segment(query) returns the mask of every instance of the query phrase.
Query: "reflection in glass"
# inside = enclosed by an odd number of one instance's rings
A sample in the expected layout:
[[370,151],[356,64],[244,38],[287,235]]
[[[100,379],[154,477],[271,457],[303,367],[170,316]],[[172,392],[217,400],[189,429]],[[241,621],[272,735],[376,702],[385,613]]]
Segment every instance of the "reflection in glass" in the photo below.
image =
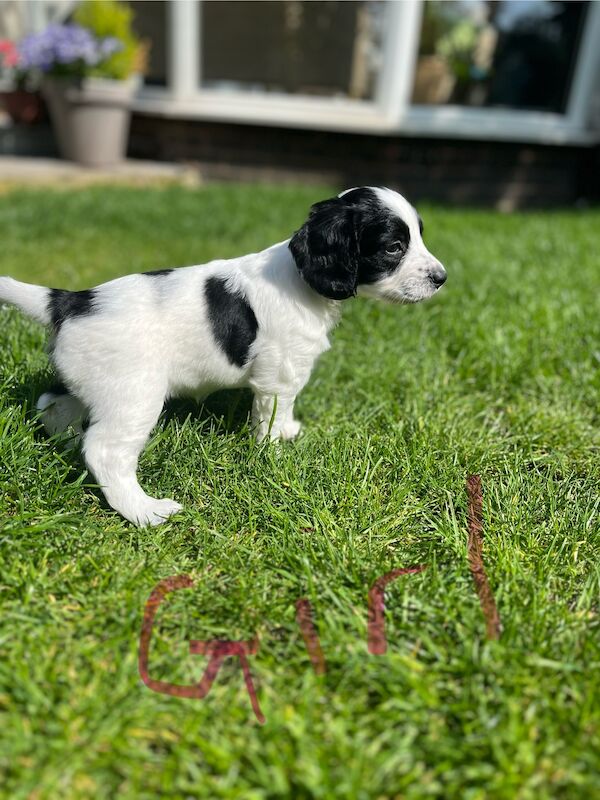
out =
[[373,98],[381,59],[381,45],[386,4],[378,0],[371,2],[302,1],[266,2],[224,0],[220,2],[204,2],[201,6],[201,71],[203,87],[306,95],[337,96],[365,99]]
[[149,43],[148,64],[144,78],[144,84],[152,86],[166,86],[167,82],[166,50],[167,42],[167,27],[169,20],[166,0],[136,0],[130,3],[134,13],[133,26],[136,33],[144,40]]
[[412,102],[419,104],[454,104],[472,106],[490,106],[564,112],[588,2],[558,2],[547,0],[510,0],[498,2],[487,0],[428,0],[425,4]]

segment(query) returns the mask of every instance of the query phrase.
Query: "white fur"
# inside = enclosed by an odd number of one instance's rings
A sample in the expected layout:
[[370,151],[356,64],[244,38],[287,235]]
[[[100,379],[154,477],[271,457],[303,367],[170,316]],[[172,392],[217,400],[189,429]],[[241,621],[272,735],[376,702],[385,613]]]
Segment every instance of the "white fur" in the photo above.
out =
[[414,208],[403,196],[389,189],[372,187],[383,203],[399,215],[409,227],[410,235],[410,245],[408,253],[403,257],[401,268],[374,284],[359,286],[358,291],[360,295],[386,300],[391,302],[410,303],[419,302],[432,296],[437,290],[427,276],[433,272],[445,272],[441,263],[427,249],[420,234],[418,216]]
[[27,314],[39,322],[46,324],[50,322],[50,318],[47,307],[48,303],[48,289],[45,287],[24,283],[16,280],[10,277],[3,277],[0,277],[0,300],[16,305]]
[[[203,397],[224,387],[250,387],[254,395],[252,418],[257,437],[291,439],[298,434],[301,425],[292,415],[295,399],[308,380],[317,357],[329,347],[328,334],[339,318],[341,302],[321,297],[301,279],[286,240],[256,254],[179,269],[160,277],[128,275],[96,287],[93,312],[64,320],[53,343],[52,358],[71,395],[42,395],[37,405],[51,434],[70,427],[80,433],[82,417],[89,415],[89,426],[82,437],[85,462],[101,487],[110,505],[130,521],[139,525],[160,523],[182,507],[172,500],[151,498],[141,489],[136,476],[138,457],[169,396]],[[244,368],[232,365],[213,337],[207,314],[204,289],[207,279],[214,276],[226,279],[228,288],[245,296],[256,317],[259,329]],[[416,301],[435,293],[423,273],[434,262],[441,268],[422,243],[416,213],[404,198],[389,190],[377,190],[383,202],[401,216],[410,227],[411,244],[401,270],[362,290],[364,294],[395,300]],[[48,290],[0,277],[0,298],[15,304],[40,321],[48,322]]]
[[[254,394],[252,417],[257,437],[292,439],[301,428],[293,416],[294,399],[307,382],[317,356],[329,347],[328,334],[339,317],[339,303],[320,297],[303,282],[284,241],[260,253],[176,270],[158,279],[142,275],[128,275],[97,287],[93,313],[64,320],[52,346],[52,358],[71,394],[55,396],[46,392],[38,402],[47,431],[52,434],[71,428],[81,431],[81,418],[88,412],[90,423],[83,437],[84,458],[111,506],[136,525],[158,524],[182,507],[171,500],[157,500],[146,495],[136,479],[137,459],[169,396],[204,397],[218,389],[228,387],[250,387]],[[210,276],[226,277],[229,289],[242,291],[253,309],[259,327],[246,367],[232,366],[210,332],[203,287]],[[0,297],[18,303],[16,289],[8,297],[0,283]],[[49,292],[44,290],[45,302],[35,310],[38,319],[43,315]],[[25,287],[24,296],[32,293],[27,284],[12,283]]]

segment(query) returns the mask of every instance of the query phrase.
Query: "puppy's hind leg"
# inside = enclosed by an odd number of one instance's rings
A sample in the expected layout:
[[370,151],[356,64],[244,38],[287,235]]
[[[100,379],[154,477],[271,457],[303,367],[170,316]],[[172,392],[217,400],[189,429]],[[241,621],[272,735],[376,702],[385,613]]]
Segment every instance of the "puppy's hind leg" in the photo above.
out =
[[142,397],[137,392],[134,397],[124,393],[118,398],[112,398],[112,404],[103,411],[94,408],[91,423],[84,436],[83,450],[86,463],[102,490],[110,506],[131,522],[140,526],[160,524],[183,507],[171,499],[156,499],[147,495],[139,485],[136,475],[138,458],[149,434],[158,419],[163,406],[164,394]]
[[289,397],[260,392],[255,389],[252,411],[252,418],[256,438],[261,442],[268,434],[272,440],[280,439],[285,440],[294,439],[299,433],[301,429],[301,423],[294,418],[293,411],[295,396]]
[[61,387],[41,394],[36,404],[37,410],[41,412],[41,419],[46,431],[50,436],[65,432],[70,428],[75,435],[76,441],[80,438],[83,431],[83,423],[87,416],[87,409],[80,400],[71,394],[65,388]]

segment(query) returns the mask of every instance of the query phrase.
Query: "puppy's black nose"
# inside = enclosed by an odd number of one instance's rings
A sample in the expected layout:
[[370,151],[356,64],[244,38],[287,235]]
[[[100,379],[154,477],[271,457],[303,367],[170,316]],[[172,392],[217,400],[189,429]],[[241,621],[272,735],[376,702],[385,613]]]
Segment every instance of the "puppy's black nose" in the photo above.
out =
[[431,272],[428,276],[437,289],[438,288],[441,287],[445,282],[447,278],[447,272],[443,269],[438,269]]

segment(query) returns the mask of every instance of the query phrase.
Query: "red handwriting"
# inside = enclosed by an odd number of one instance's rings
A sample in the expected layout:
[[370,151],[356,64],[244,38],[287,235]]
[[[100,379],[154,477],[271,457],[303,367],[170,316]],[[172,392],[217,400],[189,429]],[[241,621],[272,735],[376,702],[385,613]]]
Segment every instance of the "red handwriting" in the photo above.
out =
[[[239,658],[246,686],[255,716],[262,725],[265,721],[258,700],[247,658],[258,653],[258,637],[248,641],[214,640],[191,640],[190,654],[208,656],[209,662],[199,682],[193,685],[184,685],[161,681],[150,677],[148,667],[148,654],[157,610],[168,593],[193,586],[193,581],[187,574],[164,579],[157,584],[146,603],[139,648],[139,673],[145,685],[153,691],[179,697],[201,699],[207,695],[225,658],[233,656]],[[483,563],[482,500],[481,478],[474,474],[467,479],[468,509],[468,557],[469,565],[486,622],[486,634],[488,639],[498,639],[503,628]],[[392,570],[377,579],[370,588],[368,595],[367,642],[369,654],[382,656],[387,650],[384,616],[385,606],[385,590],[388,584],[403,576],[421,573],[426,569],[426,564]],[[307,598],[300,598],[296,603],[296,621],[300,628],[313,669],[318,676],[326,673],[326,663],[313,619],[311,603]]]
[[146,686],[156,692],[178,697],[198,699],[204,698],[208,693],[226,656],[235,656],[239,658],[252,707],[258,721],[264,725],[265,719],[260,708],[246,656],[256,654],[258,650],[258,641],[256,637],[249,641],[212,640],[208,641],[190,640],[190,653],[209,656],[209,662],[199,683],[194,685],[184,685],[161,681],[150,677],[148,667],[148,655],[155,618],[158,608],[167,594],[178,589],[193,587],[193,581],[187,574],[163,579],[154,589],[146,603],[140,641],[138,663],[140,677]]
[[384,592],[387,584],[404,575],[422,572],[427,567],[423,566],[412,567],[396,569],[389,572],[377,579],[369,591],[368,600],[368,651],[374,655],[384,655],[387,649],[387,640],[385,635],[384,620],[385,601]]
[[308,653],[314,670],[316,674],[324,674],[326,670],[325,662],[318,635],[312,619],[312,610],[310,602],[307,598],[301,598],[296,603],[296,620],[301,630],[305,644]]
[[201,696],[207,694],[219,670],[224,658],[228,656],[237,656],[240,661],[246,686],[256,718],[262,725],[266,721],[259,705],[256,692],[246,657],[248,655],[255,655],[258,651],[258,639],[256,637],[246,642],[222,640],[202,641],[194,640],[190,642],[190,653],[208,655],[210,660],[199,685],[204,692]]
[[484,568],[482,551],[483,545],[482,510],[482,492],[481,479],[479,475],[472,475],[467,478],[467,491],[469,503],[468,514],[469,537],[468,542],[468,559],[476,590],[486,622],[486,634],[488,639],[499,639],[502,627],[492,591]]

